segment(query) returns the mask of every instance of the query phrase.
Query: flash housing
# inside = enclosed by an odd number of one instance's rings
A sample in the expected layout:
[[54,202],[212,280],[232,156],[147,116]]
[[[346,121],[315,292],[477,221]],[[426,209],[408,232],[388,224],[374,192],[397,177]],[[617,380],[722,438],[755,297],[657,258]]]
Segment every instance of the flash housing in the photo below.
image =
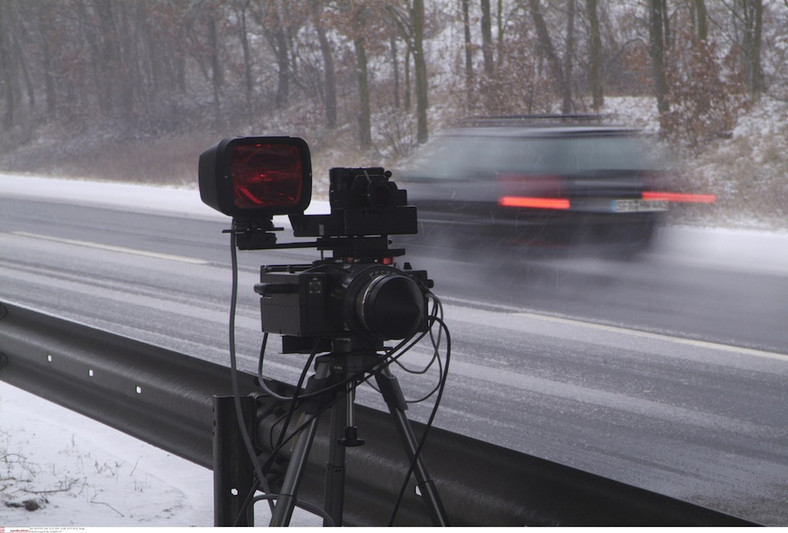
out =
[[202,201],[211,207],[231,217],[241,219],[263,219],[278,215],[302,214],[311,202],[312,178],[311,159],[308,145],[303,139],[295,137],[241,137],[225,139],[200,155],[198,172],[199,188]]

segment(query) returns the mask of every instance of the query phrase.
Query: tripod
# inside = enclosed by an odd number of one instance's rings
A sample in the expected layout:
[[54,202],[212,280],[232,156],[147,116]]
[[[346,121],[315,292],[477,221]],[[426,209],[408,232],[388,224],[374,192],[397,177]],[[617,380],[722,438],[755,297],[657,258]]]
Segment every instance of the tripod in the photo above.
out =
[[[315,395],[304,404],[304,411],[314,416],[297,438],[269,526],[288,526],[296,503],[298,489],[318,426],[320,411],[336,397],[337,391],[330,385],[347,382],[346,391],[338,391],[341,396],[331,407],[330,442],[325,484],[325,511],[337,527],[343,523],[345,456],[346,448],[364,444],[358,437],[354,414],[355,386],[351,379],[365,368],[370,368],[380,357],[373,352],[334,352],[316,358],[315,373],[308,381],[304,396]],[[408,460],[412,463],[418,486],[434,525],[448,526],[446,514],[434,484],[418,451],[418,440],[404,412],[407,407],[398,382],[386,365],[375,372],[377,385],[394,421],[395,427],[404,447]]]

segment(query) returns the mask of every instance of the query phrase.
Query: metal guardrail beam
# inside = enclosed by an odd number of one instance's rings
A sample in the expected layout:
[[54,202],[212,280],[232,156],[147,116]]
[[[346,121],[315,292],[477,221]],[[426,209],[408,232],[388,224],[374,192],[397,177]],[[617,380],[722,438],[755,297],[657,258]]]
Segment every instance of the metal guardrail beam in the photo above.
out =
[[[212,468],[212,396],[230,394],[229,368],[14,305],[0,304],[0,379],[78,412],[205,467]],[[424,454],[452,525],[753,525],[741,519],[538,458],[433,427]],[[368,444],[348,451],[345,491],[345,523],[360,525],[386,524],[408,465],[388,415],[359,405],[356,422]],[[321,505],[327,443],[326,419],[321,422],[298,497],[315,505]],[[419,497],[409,490],[397,516],[397,525],[430,524]],[[241,374],[242,394],[256,392],[252,374]],[[259,431],[268,432],[265,417]],[[418,435],[424,427],[414,423]]]

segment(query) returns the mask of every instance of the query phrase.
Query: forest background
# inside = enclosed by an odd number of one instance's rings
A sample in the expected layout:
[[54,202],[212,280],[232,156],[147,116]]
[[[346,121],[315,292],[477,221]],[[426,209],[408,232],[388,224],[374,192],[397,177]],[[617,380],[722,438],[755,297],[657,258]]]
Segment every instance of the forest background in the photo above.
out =
[[382,166],[397,169],[437,132],[466,116],[535,113],[596,113],[610,121],[643,127],[680,156],[683,188],[717,194],[714,213],[728,223],[788,227],[788,0],[62,0],[0,0],[0,167],[2,171],[195,186],[198,154],[224,137],[246,135],[290,135],[304,137],[312,148],[317,196],[326,193],[328,169],[333,166]]

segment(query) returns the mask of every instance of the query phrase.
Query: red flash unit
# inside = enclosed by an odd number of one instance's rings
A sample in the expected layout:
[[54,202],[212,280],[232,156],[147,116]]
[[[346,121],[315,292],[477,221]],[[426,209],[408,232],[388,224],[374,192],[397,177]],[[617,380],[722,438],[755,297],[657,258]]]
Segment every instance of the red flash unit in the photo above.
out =
[[302,139],[294,137],[243,137],[222,140],[218,145],[202,153],[200,157],[198,175],[201,200],[211,207],[233,218],[261,219],[279,215],[302,214],[311,202],[312,177],[310,152],[307,143]]

